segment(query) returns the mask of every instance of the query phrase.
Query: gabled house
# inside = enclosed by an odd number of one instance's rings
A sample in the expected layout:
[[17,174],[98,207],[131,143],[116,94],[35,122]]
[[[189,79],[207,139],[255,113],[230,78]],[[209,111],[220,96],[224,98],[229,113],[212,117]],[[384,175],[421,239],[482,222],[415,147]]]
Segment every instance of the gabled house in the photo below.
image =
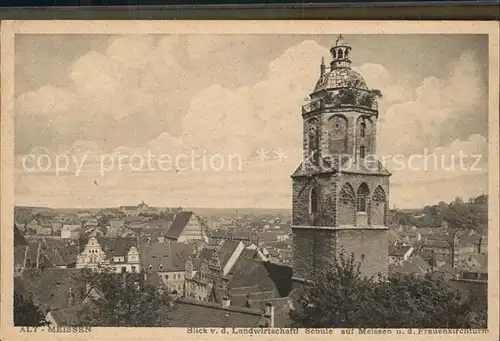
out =
[[118,273],[122,272],[137,273],[141,271],[140,256],[137,245],[137,240],[133,238],[97,238],[93,236],[89,239],[82,252],[78,255],[77,259],[76,268],[88,268],[92,269],[111,268]]
[[161,243],[157,242],[155,243],[141,244],[140,249],[141,265],[144,270],[146,277],[146,281],[154,285],[160,285],[171,291],[175,290],[182,296],[185,289],[185,275],[187,270],[196,272],[197,264],[192,264],[190,270],[187,264],[193,258],[195,251],[194,246],[184,243]]
[[225,287],[227,281],[227,277],[245,249],[244,243],[240,242],[228,240],[222,240],[215,249],[210,249],[206,248],[202,250],[199,256],[199,271],[190,271],[186,270],[186,285],[185,296],[203,301],[213,300],[217,301],[221,292],[220,289]]
[[165,238],[171,241],[180,242],[186,242],[192,240],[205,240],[205,234],[202,226],[198,218],[194,213],[189,211],[185,211],[176,214],[169,229],[165,235]]

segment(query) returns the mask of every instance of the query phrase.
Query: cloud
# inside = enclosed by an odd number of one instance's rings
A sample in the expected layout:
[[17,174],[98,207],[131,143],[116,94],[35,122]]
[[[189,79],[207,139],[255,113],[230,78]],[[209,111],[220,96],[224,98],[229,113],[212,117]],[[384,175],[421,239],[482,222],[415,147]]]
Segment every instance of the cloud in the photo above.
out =
[[64,116],[76,113],[89,116],[109,115],[117,119],[121,119],[133,113],[155,108],[158,103],[165,104],[160,99],[173,88],[186,71],[175,61],[170,46],[176,42],[169,37],[162,38],[156,44],[151,36],[123,36],[113,41],[104,53],[90,51],[76,60],[69,73],[72,82],[70,87],[62,88],[50,86],[42,87],[37,91],[20,95],[17,100],[17,107],[21,115],[43,114]]
[[[195,37],[183,40],[173,36],[157,40],[144,36],[117,37],[103,54],[93,50],[76,60],[70,72],[71,86],[66,88],[47,87],[19,96],[16,107],[21,116],[47,120],[43,127],[51,132],[58,145],[68,142],[61,151],[76,155],[104,155],[130,157],[104,174],[100,174],[99,159],[86,163],[79,176],[50,177],[45,174],[28,174],[16,171],[16,200],[28,202],[32,197],[44,203],[49,197],[48,193],[57,193],[60,204],[77,207],[81,203],[98,206],[133,204],[143,198],[156,205],[225,206],[291,206],[291,183],[289,176],[300,163],[303,122],[301,112],[302,101],[311,91],[319,76],[319,62],[323,56],[328,56],[328,50],[314,41],[307,40],[290,47],[269,63],[267,71],[257,82],[239,86],[215,82],[200,71],[215,60],[213,51],[220,51],[222,39],[206,37]],[[475,134],[450,141],[440,141],[440,131],[450,126],[450,120],[473,115],[478,103],[483,101],[483,81],[479,77],[474,54],[466,52],[458,60],[449,62],[447,78],[427,77],[415,88],[393,75],[388,67],[368,62],[355,68],[364,76],[369,87],[381,90],[378,152],[384,155],[422,153],[425,148],[447,159],[460,152],[488,154],[485,135]],[[485,172],[478,174],[469,171],[419,170],[403,169],[392,174],[391,202],[403,202],[413,205],[425,201],[426,188],[440,188],[431,196],[437,199],[456,196],[456,183],[452,189],[441,188],[451,179],[482,178]],[[208,164],[218,155],[227,163],[221,170],[178,169],[160,170],[134,171],[139,161],[130,161],[131,156],[145,157],[149,154],[188,155],[193,151],[205,157]],[[228,158],[233,155],[241,156],[241,168],[227,168]],[[258,161],[256,151],[261,148],[268,149],[270,160]],[[108,134],[120,124],[128,128],[124,135]],[[473,180],[466,193],[482,188],[484,182]],[[287,158],[281,161],[276,160],[273,151],[285,150]],[[183,65],[195,63],[199,72],[187,72]],[[188,60],[182,60],[183,41]],[[199,167],[204,161],[198,160],[192,165]],[[97,177],[99,188],[93,182]],[[222,70],[224,65],[213,66]],[[29,138],[37,134],[24,134]]]
[[478,134],[474,134],[464,141],[457,139],[445,146],[440,146],[433,149],[429,149],[418,155],[412,155],[405,157],[401,155],[386,160],[386,167],[392,172],[391,183],[395,184],[412,183],[435,181],[446,181],[453,178],[457,178],[465,176],[480,176],[488,172],[488,142],[486,138]]
[[199,147],[216,152],[241,152],[245,157],[260,147],[264,147],[268,149],[293,149],[301,147],[301,141],[302,127],[301,107],[304,95],[309,93],[317,80],[319,74],[310,72],[317,69],[317,65],[322,56],[328,53],[326,49],[313,41],[305,41],[290,48],[270,63],[268,72],[265,79],[252,86],[242,86],[235,89],[226,88],[215,85],[203,90],[191,101],[188,112],[183,121],[183,140],[189,146],[193,148]]
[[369,88],[381,90],[383,96],[380,101],[380,107],[384,108],[388,105],[405,101],[409,99],[411,95],[411,91],[408,84],[401,84],[395,80],[385,66],[378,64],[370,63],[366,63],[355,69],[363,76]]
[[481,80],[474,54],[466,51],[459,60],[450,62],[448,66],[448,76],[443,79],[432,77],[426,77],[415,90],[411,99],[403,102],[397,102],[389,105],[386,110],[380,113],[381,121],[379,132],[379,140],[378,149],[379,153],[400,154],[421,154],[425,148],[434,148],[440,145],[440,131],[446,128],[445,125],[451,117],[458,120],[457,116],[477,115],[481,102],[486,100],[484,93],[484,82]]

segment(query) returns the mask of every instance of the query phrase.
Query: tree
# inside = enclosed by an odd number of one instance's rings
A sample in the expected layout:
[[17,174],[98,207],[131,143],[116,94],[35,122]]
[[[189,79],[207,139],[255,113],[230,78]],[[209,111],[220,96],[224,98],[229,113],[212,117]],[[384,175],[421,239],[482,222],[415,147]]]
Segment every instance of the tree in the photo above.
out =
[[108,327],[143,327],[166,326],[167,320],[167,308],[173,298],[154,287],[146,284],[144,284],[143,278],[143,274],[129,274],[124,272],[118,274],[109,269],[104,269],[99,272],[94,272],[87,270],[82,271],[82,280],[94,287],[101,293],[100,297],[91,298],[92,308],[86,310],[82,316],[80,321],[81,325]]
[[[476,312],[472,311],[470,302],[457,291],[453,290],[442,280],[428,276],[422,277],[408,277],[389,279],[379,278],[363,278],[359,270],[360,264],[356,263],[353,256],[349,258],[340,254],[334,266],[315,275],[312,285],[301,288],[296,308],[290,314],[294,327],[315,328],[460,328],[477,327],[478,322],[483,328],[487,320],[483,317],[479,323],[476,316],[485,316],[486,309],[482,312]],[[476,319],[470,318],[475,313]]]
[[14,326],[44,326],[49,324],[45,319],[44,314],[40,310],[34,303],[31,297],[26,298],[16,292],[14,295]]

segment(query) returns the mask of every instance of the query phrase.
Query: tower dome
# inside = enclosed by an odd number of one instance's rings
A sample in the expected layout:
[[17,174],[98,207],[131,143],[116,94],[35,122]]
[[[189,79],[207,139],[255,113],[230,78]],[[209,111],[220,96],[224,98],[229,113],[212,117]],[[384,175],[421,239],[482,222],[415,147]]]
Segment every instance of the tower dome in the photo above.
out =
[[368,90],[368,88],[363,77],[357,72],[351,69],[351,61],[349,58],[350,52],[352,49],[343,36],[339,34],[339,36],[331,48],[330,51],[332,59],[328,70],[322,61],[320,78],[316,84],[314,92],[325,90],[330,90],[342,88],[356,88],[364,90]]
[[315,87],[314,92],[325,90],[330,90],[342,88],[349,88],[351,87],[365,90],[369,90],[364,79],[359,73],[355,71],[350,68],[337,68],[323,74],[317,82]]

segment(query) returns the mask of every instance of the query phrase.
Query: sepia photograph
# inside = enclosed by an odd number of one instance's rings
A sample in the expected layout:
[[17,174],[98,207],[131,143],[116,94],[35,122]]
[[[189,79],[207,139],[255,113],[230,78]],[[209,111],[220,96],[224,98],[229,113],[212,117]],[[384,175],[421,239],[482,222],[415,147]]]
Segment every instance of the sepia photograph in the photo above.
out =
[[491,211],[498,207],[498,97],[498,65],[498,29],[488,24],[462,34],[452,25],[414,32],[354,23],[322,23],[318,28],[287,33],[292,24],[270,25],[255,23],[246,31],[214,23],[196,24],[149,30],[131,25],[121,32],[113,25],[55,24],[48,27],[25,24],[2,26],[2,153],[2,188],[2,323],[24,336],[91,337],[99,327],[145,327],[182,328],[183,334],[286,335],[328,334],[334,328],[345,334],[390,334],[403,329],[400,338],[446,335],[493,340],[499,305],[488,298],[498,286],[498,230],[498,214]]

